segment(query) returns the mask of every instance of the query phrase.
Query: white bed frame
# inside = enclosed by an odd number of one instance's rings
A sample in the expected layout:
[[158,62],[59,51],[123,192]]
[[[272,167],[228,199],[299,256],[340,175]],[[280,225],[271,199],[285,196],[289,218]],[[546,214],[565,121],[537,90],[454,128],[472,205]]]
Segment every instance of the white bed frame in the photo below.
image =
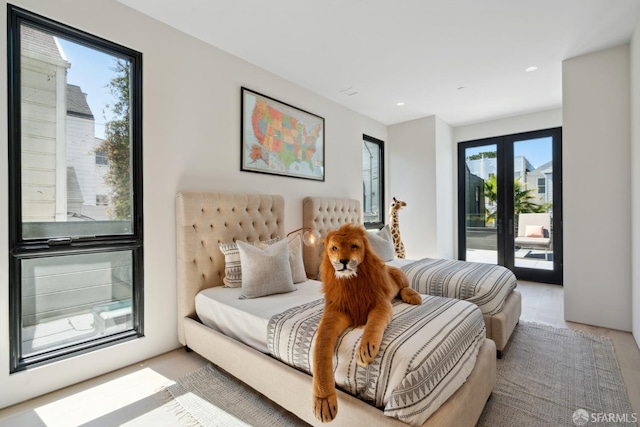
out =
[[[199,321],[195,312],[195,296],[202,289],[223,285],[224,259],[217,243],[238,240],[253,241],[285,236],[284,223],[284,201],[283,196],[212,193],[180,192],[176,198],[178,338],[183,345],[206,358],[311,425],[317,426],[324,425],[314,418],[312,407],[312,377],[204,325]],[[479,351],[476,366],[464,384],[422,426],[474,426],[494,388],[496,380],[495,344],[487,338]],[[346,393],[338,391],[339,411],[331,426],[375,425],[406,426],[403,422],[384,416],[382,411]]]
[[[359,201],[354,199],[318,197],[306,197],[303,201],[303,227],[318,231],[322,239],[326,235],[327,231],[337,228],[347,223],[362,223],[362,219]],[[521,293],[515,289],[506,299],[504,307],[500,312],[493,315],[483,315],[486,325],[487,337],[495,342],[498,357],[499,359],[521,315]],[[317,278],[322,254],[322,244],[317,247],[304,247],[304,261],[308,277]]]

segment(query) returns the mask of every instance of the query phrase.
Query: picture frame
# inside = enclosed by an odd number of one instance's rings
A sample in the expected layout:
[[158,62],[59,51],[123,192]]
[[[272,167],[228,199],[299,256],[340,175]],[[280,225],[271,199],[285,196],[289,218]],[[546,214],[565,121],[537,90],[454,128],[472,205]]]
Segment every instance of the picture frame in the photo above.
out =
[[324,146],[324,118],[242,86],[241,94],[241,171],[269,174],[320,181],[325,181]]

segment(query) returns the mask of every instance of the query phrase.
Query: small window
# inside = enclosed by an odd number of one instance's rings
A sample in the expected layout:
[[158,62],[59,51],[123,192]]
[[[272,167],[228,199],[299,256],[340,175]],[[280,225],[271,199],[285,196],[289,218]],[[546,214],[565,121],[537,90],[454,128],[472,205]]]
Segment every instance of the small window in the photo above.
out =
[[[13,6],[8,5],[9,167],[9,279],[10,371],[14,372],[41,365],[142,336],[143,326],[142,152],[142,78],[140,53]],[[96,207],[107,203],[111,204],[109,209]]]
[[537,182],[538,184],[538,193],[540,194],[544,194],[546,191],[546,179],[544,178],[538,178]]
[[363,200],[364,224],[366,228],[381,228],[384,224],[384,149],[383,142],[369,136],[363,135],[362,155],[363,169]]
[[101,148],[97,148],[95,152],[95,164],[98,165],[103,165],[108,166],[109,164],[109,159],[107,154],[105,150]]

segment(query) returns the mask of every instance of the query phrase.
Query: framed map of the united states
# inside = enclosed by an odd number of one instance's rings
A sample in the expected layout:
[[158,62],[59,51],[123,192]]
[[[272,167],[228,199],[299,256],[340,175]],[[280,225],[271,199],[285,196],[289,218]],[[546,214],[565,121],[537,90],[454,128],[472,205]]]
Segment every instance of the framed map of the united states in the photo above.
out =
[[280,175],[292,177],[324,181],[324,118],[261,94],[246,88],[242,87],[241,171],[245,171]]

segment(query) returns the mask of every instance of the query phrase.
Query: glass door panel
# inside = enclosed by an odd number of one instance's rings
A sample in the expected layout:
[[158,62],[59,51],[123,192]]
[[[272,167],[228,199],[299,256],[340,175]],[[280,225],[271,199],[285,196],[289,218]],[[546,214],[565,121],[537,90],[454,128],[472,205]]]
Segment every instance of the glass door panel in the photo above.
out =
[[514,252],[514,266],[520,268],[548,270],[554,270],[553,235],[553,162],[552,137],[539,138],[514,141],[513,149],[514,153],[514,178],[513,195],[514,209],[512,222],[514,226],[512,235]]
[[470,261],[494,264],[498,263],[498,225],[497,215],[498,211],[497,186],[497,145],[493,144],[466,148],[464,153],[465,165],[464,177],[465,231],[466,260]]

